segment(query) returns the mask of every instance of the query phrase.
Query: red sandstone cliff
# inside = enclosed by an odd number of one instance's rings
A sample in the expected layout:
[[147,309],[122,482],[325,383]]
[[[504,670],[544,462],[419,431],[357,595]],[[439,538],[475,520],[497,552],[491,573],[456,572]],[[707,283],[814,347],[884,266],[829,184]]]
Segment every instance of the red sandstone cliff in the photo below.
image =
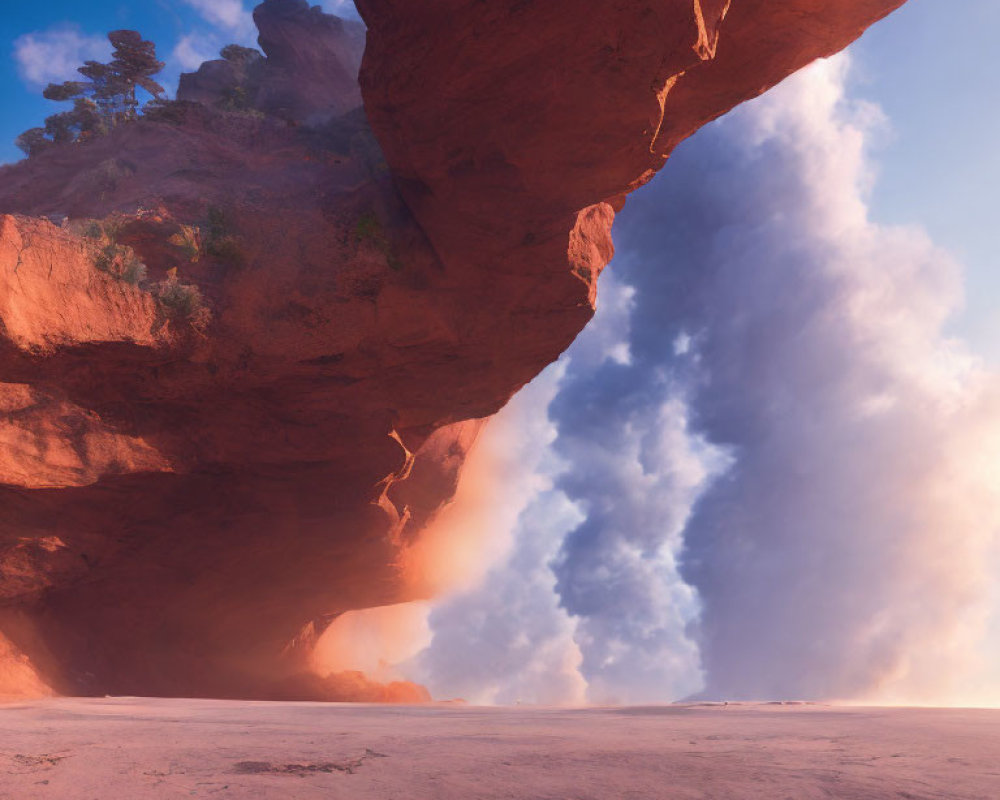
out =
[[[400,550],[449,497],[472,436],[465,421],[489,416],[568,345],[591,316],[597,276],[612,254],[610,226],[626,194],[650,178],[684,136],[817,57],[838,51],[903,0],[642,0],[578,2],[358,0],[369,29],[361,81],[367,118],[349,81],[358,47],[349,30],[298,0],[268,0],[256,13],[267,58],[243,75],[215,62],[184,82],[183,102],[86,144],[60,147],[0,171],[0,343],[0,653],[26,687],[45,682],[60,692],[271,697],[381,698],[386,694],[355,675],[322,681],[302,674],[312,639],[341,611],[409,599],[415,590],[396,567]],[[123,272],[132,255],[146,265],[145,277]],[[232,108],[234,87],[253,107]]]

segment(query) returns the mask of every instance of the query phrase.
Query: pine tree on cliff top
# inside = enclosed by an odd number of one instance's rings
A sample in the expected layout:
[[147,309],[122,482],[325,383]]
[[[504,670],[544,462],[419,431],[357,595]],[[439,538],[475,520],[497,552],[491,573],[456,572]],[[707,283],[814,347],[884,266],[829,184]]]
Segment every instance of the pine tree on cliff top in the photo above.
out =
[[107,36],[114,47],[113,60],[109,65],[114,73],[122,97],[126,119],[135,119],[138,114],[138,102],[136,98],[136,87],[142,88],[156,99],[165,93],[163,87],[152,78],[164,68],[164,63],[157,59],[154,42],[143,40],[138,32],[130,30],[117,30]]
[[59,84],[49,84],[43,92],[45,98],[58,102],[73,101],[75,106],[70,110],[53,115],[46,119],[44,128],[32,128],[17,138],[16,143],[29,157],[53,145],[81,141],[105,133],[117,124],[134,120],[139,116],[138,87],[160,100],[165,90],[153,77],[165,66],[156,56],[155,43],[143,39],[138,32],[130,30],[116,30],[107,35],[113,47],[112,61],[106,64],[89,60],[77,70],[86,80],[69,81]]

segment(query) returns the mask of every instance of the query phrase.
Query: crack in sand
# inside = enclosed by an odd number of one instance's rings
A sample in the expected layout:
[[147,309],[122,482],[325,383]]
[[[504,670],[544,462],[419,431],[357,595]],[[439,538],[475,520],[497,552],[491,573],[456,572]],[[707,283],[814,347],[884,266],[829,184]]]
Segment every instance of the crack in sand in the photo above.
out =
[[353,774],[364,765],[367,760],[378,758],[387,758],[388,756],[366,747],[365,753],[359,757],[342,762],[275,764],[259,761],[244,761],[234,764],[234,772],[241,774],[265,774],[288,775],[302,777],[311,774],[330,774],[336,772],[348,774]]

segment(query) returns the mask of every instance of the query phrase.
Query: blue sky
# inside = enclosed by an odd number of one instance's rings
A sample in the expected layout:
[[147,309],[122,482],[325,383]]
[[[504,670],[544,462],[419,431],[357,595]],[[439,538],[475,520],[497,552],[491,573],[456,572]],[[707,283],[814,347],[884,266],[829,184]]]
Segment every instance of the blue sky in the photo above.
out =
[[966,266],[967,307],[954,326],[955,332],[967,336],[990,362],[1000,363],[1000,319],[993,309],[1000,295],[1000,212],[1000,148],[1000,106],[996,98],[1000,81],[1000,60],[996,56],[995,33],[1000,27],[1000,4],[993,0],[964,0],[960,4],[930,0],[912,0],[885,22],[871,29],[852,49],[855,67],[854,94],[875,101],[887,116],[892,130],[876,154],[879,170],[871,202],[873,212],[880,221],[921,224],[936,242],[947,249]]

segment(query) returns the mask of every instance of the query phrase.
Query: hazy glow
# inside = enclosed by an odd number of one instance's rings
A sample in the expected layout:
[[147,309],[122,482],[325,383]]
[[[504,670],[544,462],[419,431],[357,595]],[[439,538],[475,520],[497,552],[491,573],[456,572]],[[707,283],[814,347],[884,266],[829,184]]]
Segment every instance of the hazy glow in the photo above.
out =
[[322,636],[313,655],[313,668],[321,675],[356,670],[379,682],[387,682],[405,677],[398,673],[396,665],[409,659],[429,644],[431,635],[427,620],[429,609],[426,603],[414,602],[347,612],[337,618]]
[[52,690],[41,679],[26,657],[4,636],[0,634],[0,701],[7,701],[28,698],[32,699],[52,695]]
[[524,391],[487,424],[464,466],[454,499],[435,516],[413,544],[404,553],[400,564],[416,593],[436,596],[469,590],[481,583],[488,569],[509,554],[517,521],[529,499],[549,487],[548,479],[534,471],[537,461],[555,435],[550,422],[536,410],[548,404],[561,373],[557,372],[549,378],[538,381]]
[[617,231],[619,256],[602,288],[599,316],[555,370],[548,371],[488,429],[451,507],[440,514],[403,562],[421,591],[452,593],[410,627],[431,630],[429,645],[397,668],[437,694],[487,702],[669,701],[701,688],[705,696],[735,699],[803,698],[933,705],[992,705],[999,699],[1000,388],[997,379],[965,345],[945,334],[947,322],[961,306],[961,267],[919,228],[878,225],[867,213],[874,173],[868,143],[886,123],[878,109],[845,97],[848,59],[839,57],[814,66],[699,134],[677,153],[662,177],[633,197]]
[[[543,411],[553,394],[562,370],[557,369],[525,390],[484,428],[467,458],[453,501],[435,515],[416,541],[403,551],[399,565],[411,594],[447,598],[467,592],[482,583],[489,568],[509,556],[517,520],[529,500],[551,486],[547,478],[537,473],[537,463],[555,435]],[[426,678],[410,660],[433,643],[429,623],[430,605],[423,601],[349,612],[337,618],[319,640],[312,668],[320,674],[356,669],[379,681]],[[462,692],[440,686],[443,692],[454,695]]]

